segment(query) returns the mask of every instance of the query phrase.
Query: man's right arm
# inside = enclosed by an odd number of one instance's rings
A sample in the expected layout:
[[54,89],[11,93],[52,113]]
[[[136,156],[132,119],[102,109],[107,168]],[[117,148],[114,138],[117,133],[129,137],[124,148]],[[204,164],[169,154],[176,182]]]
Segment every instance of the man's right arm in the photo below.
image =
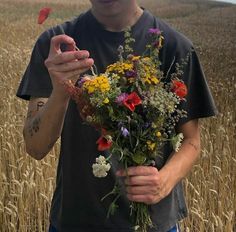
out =
[[53,94],[48,98],[31,98],[28,106],[28,110],[27,117],[25,123],[23,132],[26,146],[27,153],[36,159],[39,160],[45,157],[51,149],[59,137],[60,137],[64,121],[64,119],[70,97],[62,99],[58,96]]
[[[28,112],[24,127],[24,136],[27,152],[36,159],[42,159],[51,149],[59,137],[60,137],[70,97],[65,88],[64,84],[70,81],[74,82],[78,79],[79,75],[90,69],[93,64],[93,59],[89,58],[89,54],[88,51],[75,51],[75,44],[74,40],[66,35],[58,35],[51,39],[50,49],[48,57],[45,62],[45,66],[47,67],[51,80],[53,89],[49,98],[35,98],[31,97],[28,108]],[[69,51],[65,52],[61,52],[60,45],[63,44],[67,44]]]

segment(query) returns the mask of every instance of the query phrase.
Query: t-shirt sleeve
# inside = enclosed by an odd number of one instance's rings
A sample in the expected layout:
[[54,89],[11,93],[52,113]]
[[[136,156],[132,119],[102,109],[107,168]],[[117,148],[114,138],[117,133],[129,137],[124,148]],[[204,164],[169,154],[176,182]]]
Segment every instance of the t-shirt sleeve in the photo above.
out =
[[179,125],[193,119],[208,117],[213,116],[217,114],[217,110],[211,93],[206,79],[198,57],[195,50],[192,48],[189,54],[189,58],[185,67],[183,70],[183,80],[187,87],[188,92],[186,97],[186,101],[182,101],[180,108],[187,112],[187,117],[180,120]]
[[44,62],[48,56],[49,49],[50,45],[50,37],[48,33],[49,32],[44,32],[38,39],[34,47],[32,52],[30,61],[27,67],[20,84],[16,95],[21,98],[29,101],[30,97],[49,97],[51,93],[52,89],[52,86],[50,77],[46,67],[44,64]]

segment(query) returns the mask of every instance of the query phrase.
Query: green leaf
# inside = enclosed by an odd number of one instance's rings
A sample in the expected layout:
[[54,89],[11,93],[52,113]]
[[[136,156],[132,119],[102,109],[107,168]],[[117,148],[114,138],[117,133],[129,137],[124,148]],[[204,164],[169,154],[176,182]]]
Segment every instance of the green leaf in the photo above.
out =
[[132,157],[132,159],[136,164],[141,165],[145,163],[146,159],[146,157],[143,153],[139,152],[137,153],[135,153]]

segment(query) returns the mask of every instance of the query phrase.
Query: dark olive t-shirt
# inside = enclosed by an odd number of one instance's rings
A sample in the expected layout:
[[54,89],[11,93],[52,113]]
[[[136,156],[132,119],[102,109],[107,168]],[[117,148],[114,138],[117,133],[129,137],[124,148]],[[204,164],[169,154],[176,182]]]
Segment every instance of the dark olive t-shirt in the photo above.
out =
[[[102,153],[97,151],[96,141],[100,134],[92,127],[83,123],[76,108],[76,105],[71,99],[66,115],[61,138],[61,148],[58,165],[56,187],[52,201],[50,219],[51,223],[61,232],[102,232],[106,231],[115,232],[119,231],[126,232],[133,231],[129,215],[130,211],[128,201],[124,193],[118,201],[119,207],[115,214],[107,218],[107,211],[112,199],[108,198],[101,202],[102,197],[112,190],[115,178],[114,174],[117,168],[117,162],[113,160],[112,169],[106,178],[94,178],[91,167],[97,156]],[[44,62],[48,55],[51,37],[60,34],[66,34],[73,37],[78,47],[89,51],[91,56],[95,61],[98,72],[103,72],[107,65],[118,60],[117,48],[124,42],[124,32],[108,32],[99,24],[90,10],[71,21],[55,27],[48,30],[41,35],[35,45],[31,59],[18,90],[17,96],[27,100],[31,97],[49,97],[52,90],[50,78]],[[143,54],[147,41],[147,33],[149,28],[159,28],[163,33],[164,39],[164,45],[159,56],[162,62],[162,69],[166,74],[173,61],[178,63],[191,52],[189,60],[184,70],[183,79],[188,88],[187,100],[180,106],[188,112],[188,118],[182,119],[180,123],[184,123],[192,119],[215,115],[216,109],[197,56],[190,41],[165,23],[145,10],[143,14],[138,21],[132,28],[132,35],[135,39],[134,50],[136,55]],[[156,227],[149,230],[153,232],[165,232],[172,228],[177,221],[187,216],[187,211],[181,183],[179,183],[167,197],[158,203],[149,207],[151,216]],[[165,145],[163,158],[157,158],[157,168],[160,169],[164,164],[172,151],[171,146]],[[170,74],[176,69],[173,64]]]

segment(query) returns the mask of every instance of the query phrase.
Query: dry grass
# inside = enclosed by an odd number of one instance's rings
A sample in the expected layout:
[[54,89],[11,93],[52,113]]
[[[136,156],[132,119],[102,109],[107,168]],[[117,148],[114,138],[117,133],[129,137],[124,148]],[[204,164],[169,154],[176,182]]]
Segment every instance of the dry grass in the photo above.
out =
[[[217,118],[202,120],[202,156],[185,182],[190,215],[182,224],[183,231],[200,232],[233,232],[236,219],[235,211],[236,201],[236,176],[234,172],[236,165],[236,82],[236,63],[235,56],[236,46],[235,42],[236,34],[236,7],[218,3],[210,3],[206,1],[146,0],[140,2],[155,14],[165,18],[168,22],[188,36],[194,42],[202,62],[220,113]],[[0,154],[0,232],[23,232],[30,231],[43,232],[47,231],[49,206],[54,186],[54,181],[59,145],[55,146],[50,155],[40,162],[35,161],[27,156],[25,152],[21,133],[26,109],[26,103],[16,98],[15,93],[22,74],[28,61],[31,50],[36,38],[46,27],[59,23],[76,15],[89,6],[88,1],[38,0],[0,0],[0,95],[1,99],[0,140],[1,149]],[[52,6],[54,13],[42,27],[36,24],[37,12],[44,4]]]

